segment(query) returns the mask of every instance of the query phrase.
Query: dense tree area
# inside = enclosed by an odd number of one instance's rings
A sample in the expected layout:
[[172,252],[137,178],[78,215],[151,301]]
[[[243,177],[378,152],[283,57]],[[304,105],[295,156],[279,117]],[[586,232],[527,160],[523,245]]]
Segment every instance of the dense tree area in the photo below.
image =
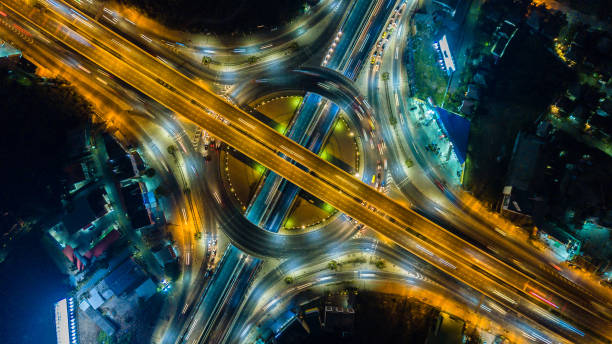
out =
[[[0,194],[0,213],[12,214],[15,218],[30,219],[50,214],[58,209],[63,188],[61,181],[62,175],[62,167],[67,163],[66,152],[70,147],[67,138],[69,132],[87,123],[90,115],[90,105],[77,95],[74,89],[59,80],[44,80],[20,71],[0,68],[0,160],[3,166],[0,170],[2,187]],[[6,230],[5,226],[13,224],[2,223],[1,233]]]
[[439,313],[437,309],[414,299],[392,294],[386,294],[367,291],[361,291],[355,299],[355,319],[353,335],[347,338],[340,338],[339,333],[328,333],[323,331],[317,335],[311,335],[301,343],[310,344],[344,343],[348,344],[375,343],[424,343],[427,337],[429,329],[434,323]]
[[437,310],[430,306],[415,300],[393,295],[364,292],[357,297],[356,313],[360,314],[356,319],[355,327],[357,331],[357,343],[425,343],[429,329],[438,314]]
[[608,21],[612,20],[612,8],[610,5],[609,1],[603,0],[592,0],[588,1],[582,0],[566,0],[561,3],[569,3],[570,7],[579,11],[587,15],[595,16],[598,19],[602,21]]
[[538,117],[545,113],[552,102],[575,78],[574,73],[552,54],[549,42],[539,35],[530,34],[527,29],[522,28],[513,39],[504,56],[492,69],[492,81],[484,92],[480,106],[472,121],[470,136],[469,156],[466,168],[467,175],[466,187],[482,199],[491,202],[498,200],[502,189],[516,136],[519,130],[532,128]]
[[[550,208],[546,215],[547,219],[568,230],[572,230],[565,225],[570,222],[578,228],[582,227],[583,223],[587,218],[594,217],[599,218],[602,224],[612,223],[612,217],[606,214],[612,207],[612,194],[606,191],[612,189],[612,181],[609,177],[609,171],[612,171],[612,158],[599,150],[585,146],[564,132],[557,132],[542,151],[543,173],[535,176],[532,186],[537,193],[545,196],[549,201]],[[574,211],[574,216],[570,219],[565,216],[568,211]],[[536,223],[539,227],[542,223]]]
[[306,4],[316,4],[318,0],[269,0],[261,1],[239,0],[229,1],[205,0],[201,1],[187,0],[117,0],[121,3],[134,6],[140,9],[149,16],[172,28],[194,32],[201,32],[210,31],[216,33],[248,32],[261,25],[272,27],[282,24],[302,13]]
[[554,56],[551,50],[549,41],[538,35],[530,34],[523,28],[511,43],[507,53],[501,60],[495,70],[494,81],[487,90],[487,95],[499,102],[511,104],[515,103],[526,111],[541,114],[550,104],[551,100],[563,90],[575,78],[573,72]]

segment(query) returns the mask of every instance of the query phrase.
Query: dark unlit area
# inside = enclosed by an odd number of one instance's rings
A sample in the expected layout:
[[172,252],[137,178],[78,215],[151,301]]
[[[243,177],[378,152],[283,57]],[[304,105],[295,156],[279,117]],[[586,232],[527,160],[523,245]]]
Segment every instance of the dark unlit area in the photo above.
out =
[[196,32],[210,31],[216,33],[230,33],[247,32],[264,27],[273,28],[289,21],[305,11],[305,9],[317,3],[317,0],[300,1],[296,0],[277,0],[255,1],[246,0],[218,1],[204,0],[206,1],[182,0],[171,1],[147,0],[119,0],[120,3],[137,7],[149,16],[172,28]]

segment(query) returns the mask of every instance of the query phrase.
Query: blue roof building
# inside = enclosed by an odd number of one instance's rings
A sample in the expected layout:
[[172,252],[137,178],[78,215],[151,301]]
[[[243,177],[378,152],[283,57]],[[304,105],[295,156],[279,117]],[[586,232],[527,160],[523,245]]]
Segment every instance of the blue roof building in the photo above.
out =
[[120,265],[105,278],[104,280],[107,285],[113,292],[117,296],[128,290],[144,280],[146,276],[140,267],[131,259],[128,259]]
[[435,107],[438,117],[439,126],[445,133],[453,144],[453,150],[459,160],[460,164],[464,164],[466,158],[470,126],[469,120],[457,114],[448,111],[439,107]]

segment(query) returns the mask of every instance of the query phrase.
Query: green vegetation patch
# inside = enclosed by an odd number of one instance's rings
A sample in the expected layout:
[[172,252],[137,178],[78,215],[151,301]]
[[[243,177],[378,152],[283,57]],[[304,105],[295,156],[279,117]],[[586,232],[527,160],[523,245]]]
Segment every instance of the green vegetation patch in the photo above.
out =
[[436,52],[433,46],[434,38],[433,33],[434,29],[433,24],[417,20],[415,21],[417,32],[417,39],[414,40],[414,58],[415,80],[415,96],[420,99],[424,100],[431,96],[437,105],[442,102],[448,81],[447,75],[439,66],[437,59]]

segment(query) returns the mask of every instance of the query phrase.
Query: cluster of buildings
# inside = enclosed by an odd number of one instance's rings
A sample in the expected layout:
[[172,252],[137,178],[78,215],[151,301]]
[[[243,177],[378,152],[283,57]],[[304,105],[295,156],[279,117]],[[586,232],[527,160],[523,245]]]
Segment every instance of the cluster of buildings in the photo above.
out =
[[[458,108],[459,112],[467,116],[473,115],[476,111],[481,100],[483,92],[488,86],[492,82],[491,77],[492,72],[498,60],[503,57],[509,45],[516,34],[522,18],[517,11],[504,11],[483,9],[484,16],[481,17],[482,34],[488,38],[488,42],[484,43],[485,47],[478,54],[470,56],[472,60],[466,62],[472,65],[468,80],[465,82],[465,86],[456,87],[461,90],[465,89],[464,93],[456,96],[461,98]],[[493,9],[497,9],[496,5],[491,5],[487,3]],[[476,46],[484,42],[474,42]]]
[[[145,177],[147,168],[137,149],[126,149],[111,135],[89,128],[78,128],[68,138],[73,148],[68,154],[70,163],[64,167],[64,179],[65,193],[62,198],[63,212],[50,220],[45,240],[52,249],[51,254],[61,270],[68,274],[71,283],[75,289],[68,300],[69,308],[68,316],[64,315],[62,299],[56,306],[56,314],[60,308],[56,321],[60,343],[72,343],[79,338],[94,338],[99,329],[109,336],[130,326],[130,320],[142,302],[147,300],[159,291],[166,290],[169,283],[164,277],[164,270],[168,264],[177,263],[177,254],[165,231],[165,216],[153,192],[147,190],[156,186],[155,177]],[[69,322],[69,336],[64,335],[66,318]]]
[[610,144],[612,137],[612,67],[609,62],[612,58],[612,35],[608,32],[589,28],[581,25],[568,27],[569,33],[555,41],[555,50],[558,56],[576,71],[580,76],[577,81],[570,84],[565,93],[560,95],[552,105],[550,110],[551,116],[560,121],[554,122],[569,131],[573,131],[594,146],[611,154]]
[[[518,31],[527,32],[549,46],[555,56],[573,70],[576,79],[553,103],[548,114],[543,114],[534,127],[521,131],[516,137],[498,210],[523,226],[535,226],[534,235],[553,249],[559,257],[578,267],[605,275],[610,272],[611,245],[607,244],[612,232],[612,210],[608,206],[608,196],[597,190],[606,179],[594,177],[597,169],[605,169],[611,165],[604,162],[612,156],[612,64],[612,35],[605,30],[606,24],[596,22],[580,23],[580,16],[566,17],[565,13],[529,2],[518,3],[499,0],[490,0],[481,5],[477,32],[474,36],[473,48],[466,63],[466,73],[461,75],[460,85],[450,86],[450,93],[454,89],[462,91],[449,98],[455,102],[460,113],[469,117],[475,113],[485,90],[493,83],[492,76],[498,60],[503,57]],[[461,15],[462,0],[433,0],[434,10],[449,18]],[[445,19],[448,29],[452,32],[451,20]],[[591,149],[602,151],[606,154],[596,154]],[[461,63],[457,61],[457,70],[461,72]]]
[[[599,141],[604,140],[609,145],[612,123],[612,92],[610,86],[612,82],[612,66],[609,62],[612,58],[612,34],[601,28],[604,24],[595,22],[582,23],[573,16],[572,22],[568,22],[565,14],[542,5],[536,6],[532,4],[525,8],[499,0],[486,1],[481,10],[483,14],[481,25],[486,35],[490,31],[491,39],[486,44],[494,61],[502,57],[512,39],[519,29],[528,30],[531,34],[540,36],[549,43],[556,56],[576,72],[576,81],[572,82],[564,94],[560,94],[551,107],[551,114],[556,117],[569,120],[564,125],[571,126]],[[467,115],[471,114],[480,97],[479,88],[487,88],[487,71],[490,67],[490,62],[480,57],[476,63],[477,67],[461,107],[460,111]]]
[[[135,230],[153,226],[163,221],[163,213],[156,207],[157,203],[152,193],[147,192],[145,183],[138,180],[137,176],[144,170],[144,166],[136,151],[128,153],[109,135],[102,135],[98,137],[89,130],[83,128],[75,131],[69,138],[72,143],[73,151],[68,152],[71,163],[64,167],[66,193],[63,198],[64,210],[55,223],[50,226],[48,233],[55,244],[59,247],[70,263],[69,268],[76,284],[87,275],[89,266],[102,258],[109,247],[124,237],[124,232],[129,229]],[[102,141],[97,144],[96,140]]]
[[[519,23],[522,23],[523,17],[519,11],[509,11],[499,10],[497,1],[489,1],[485,4],[487,9],[481,9],[480,24],[477,35],[466,32],[477,28],[466,26],[466,18],[471,15],[472,2],[463,0],[437,0],[431,2],[431,6],[425,6],[430,15],[416,14],[415,19],[425,16],[434,23],[433,37],[435,41],[433,45],[436,51],[436,58],[440,68],[448,75],[448,82],[441,106],[453,111],[457,111],[468,117],[475,113],[481,99],[483,91],[491,81],[490,75],[497,61],[502,57],[517,31]],[[478,49],[479,44],[486,44],[485,49]],[[482,41],[482,36],[486,36],[487,42]],[[409,73],[415,74],[410,66]],[[412,79],[417,76],[411,75]]]
[[121,327],[125,327],[129,314],[133,314],[135,309],[138,305],[139,300],[146,301],[157,292],[158,286],[132,258],[128,256],[122,262],[117,262],[118,259],[113,260],[113,269],[107,269],[103,272],[111,271],[104,276],[100,273],[94,276],[94,280],[78,291],[77,296],[80,300],[78,304],[80,311],[102,331],[111,337]]
[[514,219],[528,219],[541,230],[537,235],[563,259],[573,261],[570,265],[609,277],[612,248],[608,243],[612,232],[612,209],[607,206],[609,199],[602,189],[607,187],[607,178],[598,172],[611,167],[612,145],[612,67],[609,62],[612,58],[612,35],[595,22],[582,23],[574,18],[574,22],[568,24],[563,13],[540,6],[528,9],[526,24],[533,34],[540,34],[550,42],[555,55],[575,73],[575,78],[562,93],[558,95],[536,128],[519,133],[516,139],[502,197],[501,211]]
[[[456,63],[457,75],[453,76],[449,85],[449,103],[446,107],[455,108],[464,115],[470,116],[475,113],[481,100],[483,91],[493,82],[490,75],[498,60],[502,58],[519,29],[529,31],[533,34],[540,35],[551,41],[556,38],[563,26],[567,23],[561,13],[549,11],[545,7],[529,5],[526,1],[523,5],[501,0],[491,0],[480,5],[478,22],[472,28],[463,21],[457,22],[457,18],[462,19],[472,14],[468,13],[470,2],[458,0],[438,0],[433,2],[435,12],[444,14],[436,16],[442,19],[442,28],[450,33],[453,54],[457,55],[458,60],[453,65],[453,71]],[[442,46],[439,42],[436,46]]]
[[[581,146],[569,135],[553,127],[549,121],[542,120],[535,130],[519,132],[515,141],[503,191],[501,197],[500,212],[517,223],[526,226],[534,226],[540,230],[535,230],[533,234],[551,247],[561,260],[580,260],[582,266],[591,271],[604,273],[610,264],[609,255],[612,251],[610,245],[605,246],[609,239],[609,234],[596,241],[590,236],[598,232],[584,229],[596,226],[608,233],[612,232],[612,210],[606,201],[606,194],[600,190],[606,180],[599,178],[601,166],[610,166],[611,158],[601,152]],[[605,245],[597,249],[601,252],[582,252],[584,244],[597,241]],[[584,260],[586,253],[592,257]],[[592,249],[596,246],[591,243]]]
[[495,30],[490,34],[491,40],[490,49],[486,49],[486,54],[479,55],[476,60],[471,62],[476,66],[467,83],[466,91],[462,96],[461,104],[458,107],[459,112],[467,116],[473,115],[478,107],[483,92],[491,81],[491,73],[496,63],[505,53],[508,46],[518,30],[517,25],[507,17],[500,14],[496,16],[493,12],[491,16],[487,16],[483,19],[490,21],[491,26]]
[[355,310],[353,306],[355,302],[356,290],[327,297],[323,305],[320,297],[302,304],[294,310],[290,310],[280,315],[272,325],[264,331],[258,340],[258,343],[300,343],[310,336],[319,338],[322,335],[326,335],[341,338],[350,338],[354,335],[355,329]]
[[[326,296],[323,303],[321,297],[301,304],[295,309],[284,313],[267,329],[263,331],[256,343],[273,343],[277,344],[304,343],[308,338],[314,340],[326,338],[328,343],[330,338],[334,338],[338,341],[348,340],[347,343],[359,333],[356,327],[356,297],[359,292],[355,289],[351,289],[338,293],[333,293]],[[432,344],[459,343],[464,342],[466,325],[465,321],[445,312],[439,312],[427,330],[425,343]]]

